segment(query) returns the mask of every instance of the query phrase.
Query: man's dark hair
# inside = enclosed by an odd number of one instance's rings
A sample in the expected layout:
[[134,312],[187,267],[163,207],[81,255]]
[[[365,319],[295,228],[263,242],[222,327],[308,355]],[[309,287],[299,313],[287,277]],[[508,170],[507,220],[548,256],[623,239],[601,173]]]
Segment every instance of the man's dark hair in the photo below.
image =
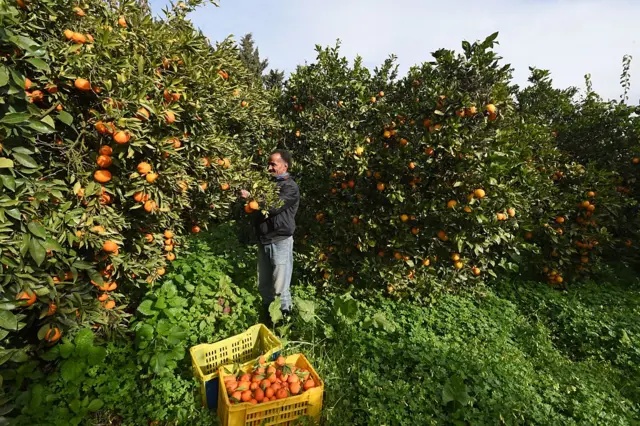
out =
[[279,154],[284,162],[289,166],[287,167],[291,167],[292,157],[291,153],[289,151],[281,149],[278,149],[273,152],[273,154]]

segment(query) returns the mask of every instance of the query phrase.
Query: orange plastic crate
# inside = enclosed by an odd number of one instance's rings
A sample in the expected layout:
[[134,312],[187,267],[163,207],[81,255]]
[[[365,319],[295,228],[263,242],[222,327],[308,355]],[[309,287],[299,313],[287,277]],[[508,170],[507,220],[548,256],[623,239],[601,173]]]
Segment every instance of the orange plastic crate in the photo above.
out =
[[[255,405],[248,403],[231,404],[224,383],[224,377],[230,375],[225,372],[225,368],[232,370],[232,366],[220,367],[219,372],[219,387],[218,416],[223,426],[264,426],[279,425],[288,426],[292,421],[304,416],[309,416],[317,422],[320,420],[323,399],[324,383],[303,354],[294,354],[286,358],[286,363],[295,365],[296,367],[308,369],[317,386],[298,395],[283,399]],[[256,362],[251,362],[243,365],[241,370],[245,372],[251,372]]]

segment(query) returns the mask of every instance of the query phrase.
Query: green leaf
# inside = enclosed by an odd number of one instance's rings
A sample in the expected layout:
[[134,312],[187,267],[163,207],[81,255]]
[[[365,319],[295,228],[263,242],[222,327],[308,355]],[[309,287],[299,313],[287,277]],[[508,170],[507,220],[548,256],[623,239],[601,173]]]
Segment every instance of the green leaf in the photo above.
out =
[[94,366],[103,363],[106,358],[107,354],[107,350],[103,347],[93,346],[89,348],[88,357],[88,364]]
[[311,323],[315,321],[315,311],[316,305],[311,301],[307,301],[296,297],[295,300],[294,305],[297,306],[300,316],[306,323]]
[[[0,181],[2,182],[3,186],[12,191],[15,191],[16,186],[14,177],[10,175],[0,175]],[[0,162],[1,164],[2,160],[0,157]],[[1,165],[0,163],[0,168],[2,168]],[[12,160],[7,160],[10,161]]]
[[4,116],[0,121],[1,123],[14,124],[18,124],[27,121],[31,117],[30,113],[21,112],[17,112],[15,113],[9,113]]
[[388,332],[393,332],[396,328],[394,323],[389,320],[383,312],[377,312],[371,319],[374,326],[378,328],[381,328]]
[[67,112],[65,111],[60,111],[57,115],[57,119],[69,126],[73,123],[73,116]]
[[57,345],[53,347],[53,348],[41,355],[41,359],[42,359],[46,361],[51,361],[55,360],[60,357],[60,347]]
[[6,85],[9,81],[9,73],[7,72],[7,68],[3,65],[0,65],[0,87],[2,87]]
[[99,410],[104,406],[104,402],[102,400],[98,399],[93,399],[89,404],[87,408],[89,412],[94,412]]
[[444,405],[452,401],[457,402],[464,406],[468,404],[474,400],[470,397],[468,393],[468,388],[461,377],[454,375],[447,380],[443,389],[442,396]]
[[271,319],[271,320],[274,325],[279,321],[283,319],[283,316],[281,310],[281,301],[280,297],[276,297],[276,298],[269,306],[269,312]]
[[46,250],[38,240],[32,238],[29,243],[29,252],[31,256],[39,267],[43,263],[46,256]]
[[18,330],[18,321],[16,317],[12,312],[4,310],[0,310],[0,327],[9,330]]
[[[102,275],[97,271],[92,268],[87,270],[87,275],[89,275],[90,280],[98,284],[98,285],[102,285],[104,282]],[[79,268],[76,266],[79,270],[83,268]],[[74,265],[75,267],[75,262]]]
[[36,236],[44,239],[47,238],[47,233],[45,228],[39,223],[35,221],[31,221],[28,225],[28,228],[31,233]]
[[37,58],[29,58],[25,60],[34,66],[39,70],[47,72],[47,73],[51,72],[49,65],[41,59]]
[[61,364],[60,370],[61,376],[63,380],[68,382],[73,381],[82,376],[85,370],[86,366],[85,361],[77,359],[73,359],[69,359],[65,361]]
[[46,134],[55,132],[55,127],[50,126],[41,121],[29,120],[29,127],[37,131],[37,132]]
[[146,340],[150,340],[153,338],[154,330],[152,326],[148,324],[145,324],[141,326],[137,332],[137,336],[141,338],[139,339]]
[[25,154],[14,152],[13,155],[17,162],[26,167],[31,168],[37,168],[38,166],[37,162],[30,156]]
[[74,341],[76,346],[76,351],[79,356],[87,356],[91,347],[93,347],[94,336],[92,331],[88,328],[84,328],[77,334]]
[[150,316],[158,312],[152,309],[153,304],[152,300],[146,299],[148,300],[144,300],[138,307],[137,310],[144,315]]
[[41,121],[49,126],[53,128],[55,128],[55,123],[52,117],[48,115],[44,117],[43,117]]
[[14,163],[12,160],[5,157],[1,157],[0,160],[0,168],[12,168],[14,167]]
[[61,357],[66,359],[70,357],[73,353],[75,349],[75,345],[71,342],[67,342],[59,346],[60,348],[60,355]]

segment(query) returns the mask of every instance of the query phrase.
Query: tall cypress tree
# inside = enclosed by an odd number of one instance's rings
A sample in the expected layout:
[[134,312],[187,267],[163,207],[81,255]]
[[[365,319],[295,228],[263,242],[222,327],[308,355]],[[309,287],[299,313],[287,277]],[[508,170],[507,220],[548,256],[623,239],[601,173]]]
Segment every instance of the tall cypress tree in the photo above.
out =
[[269,90],[282,88],[284,81],[284,72],[277,69],[271,69],[265,75],[265,71],[268,66],[268,59],[261,60],[259,50],[255,45],[252,33],[247,33],[240,41],[240,58],[248,69],[255,75],[256,79],[261,80],[264,86]]

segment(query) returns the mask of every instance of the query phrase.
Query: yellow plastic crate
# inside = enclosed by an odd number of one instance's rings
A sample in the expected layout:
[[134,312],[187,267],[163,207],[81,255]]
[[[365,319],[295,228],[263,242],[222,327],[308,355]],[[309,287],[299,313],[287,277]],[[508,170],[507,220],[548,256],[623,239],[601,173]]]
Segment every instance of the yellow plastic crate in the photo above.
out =
[[[293,364],[297,367],[308,369],[317,386],[298,395],[279,400],[254,405],[248,402],[231,405],[228,394],[224,385],[224,377],[229,375],[225,371],[225,365],[219,369],[219,397],[217,413],[223,426],[269,426],[274,425],[287,426],[297,419],[303,416],[309,416],[319,423],[322,408],[324,387],[324,383],[303,354],[297,354],[286,357],[286,364]],[[255,362],[243,364],[241,370],[245,372],[252,372]],[[226,366],[230,371],[233,366]]]
[[218,401],[218,368],[224,365],[236,363],[245,363],[263,354],[269,359],[274,360],[279,356],[282,346],[280,341],[264,324],[258,324],[251,327],[242,333],[212,344],[201,344],[190,348],[192,362],[194,374],[201,384],[202,405],[212,409],[216,408]]

